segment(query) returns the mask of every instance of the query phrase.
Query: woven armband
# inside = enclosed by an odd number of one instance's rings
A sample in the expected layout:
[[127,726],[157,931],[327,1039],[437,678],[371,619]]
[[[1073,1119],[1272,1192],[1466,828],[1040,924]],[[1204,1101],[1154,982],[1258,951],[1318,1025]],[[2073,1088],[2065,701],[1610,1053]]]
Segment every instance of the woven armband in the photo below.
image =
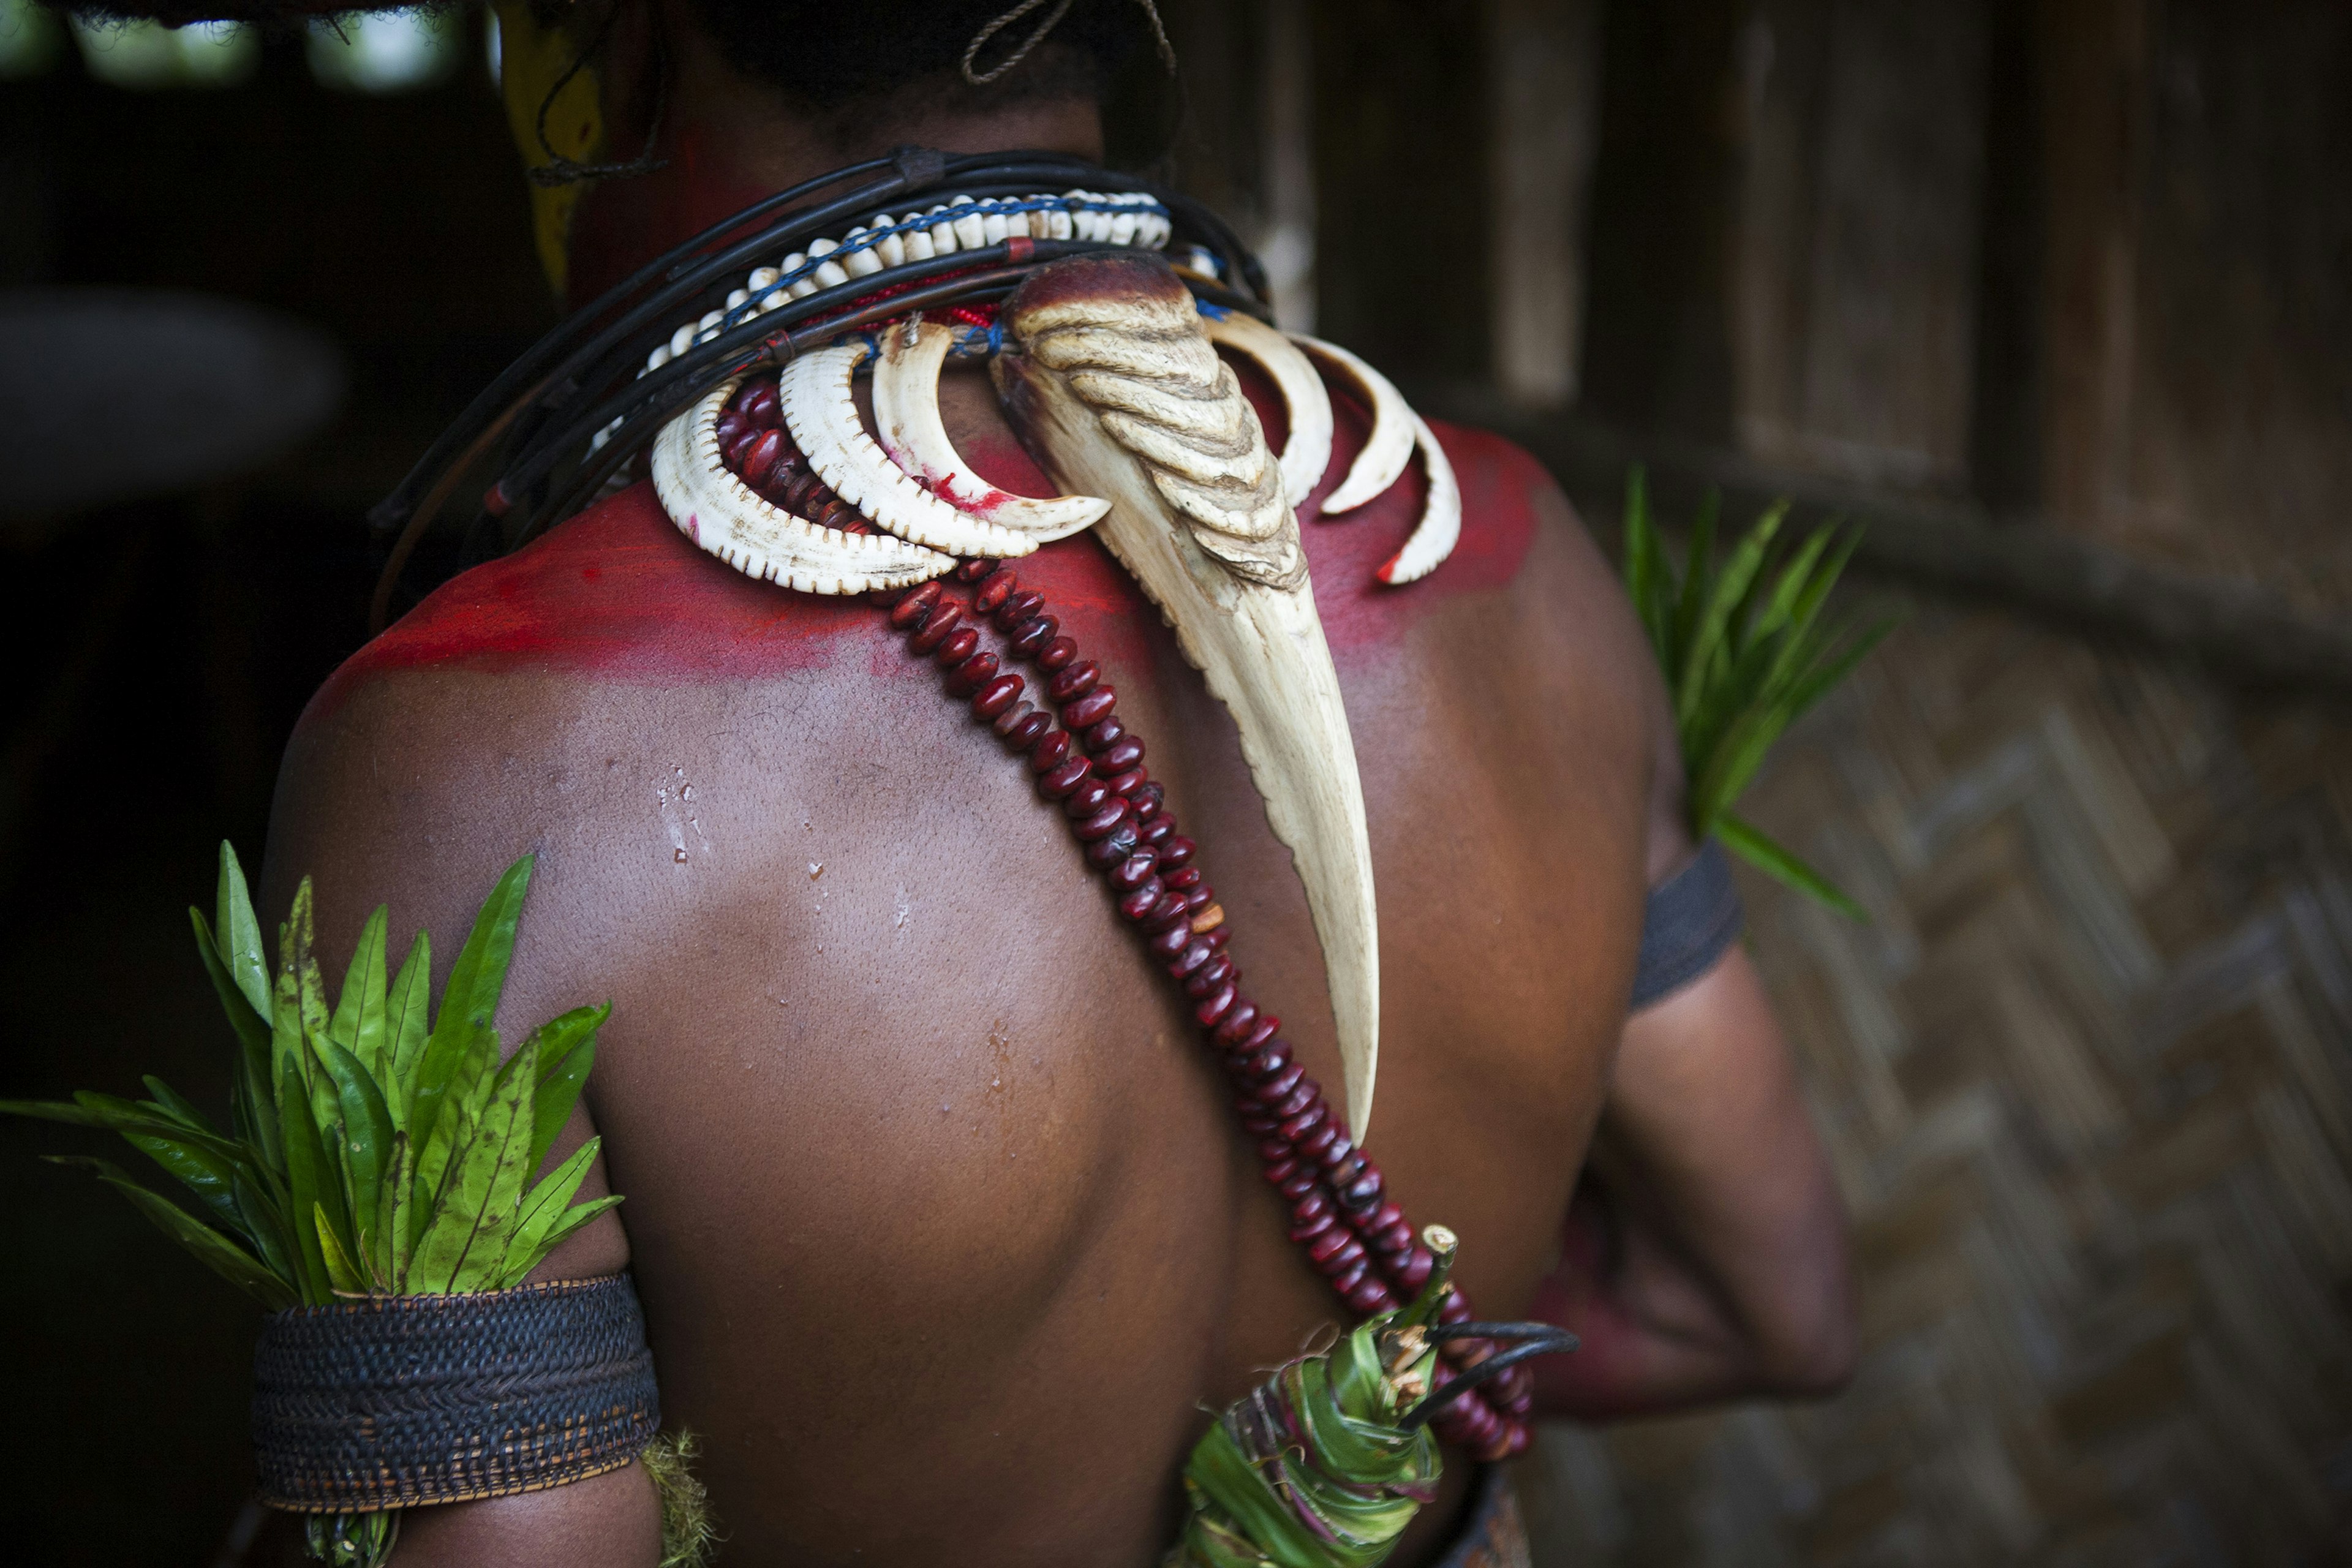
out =
[[1649,892],[1630,1008],[1638,1011],[1706,973],[1741,932],[1745,917],[1727,858],[1719,841],[1709,837],[1689,866]]
[[272,1507],[300,1512],[358,1512],[498,1497],[563,1485],[625,1466],[652,1442],[660,1425],[657,1394],[639,1305],[626,1274],[473,1294],[388,1297],[280,1311],[268,1319],[257,1351],[253,1426],[262,1499]]

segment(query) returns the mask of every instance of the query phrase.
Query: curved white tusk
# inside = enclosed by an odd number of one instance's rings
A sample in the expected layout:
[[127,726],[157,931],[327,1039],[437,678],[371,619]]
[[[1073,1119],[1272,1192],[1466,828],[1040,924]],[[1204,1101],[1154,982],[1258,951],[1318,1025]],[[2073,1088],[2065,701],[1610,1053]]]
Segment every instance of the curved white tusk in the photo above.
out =
[[1312,363],[1282,332],[1246,314],[1237,310],[1203,318],[1210,339],[1255,361],[1275,384],[1287,408],[1289,435],[1279,459],[1287,500],[1294,507],[1304,501],[1328,466],[1333,437],[1333,418],[1328,395]]
[[1425,421],[1413,412],[1391,383],[1360,358],[1337,345],[1299,334],[1291,334],[1295,342],[1354,382],[1373,410],[1373,426],[1347,479],[1326,498],[1319,511],[1325,518],[1357,508],[1387,489],[1401,475],[1415,448],[1423,455],[1428,483],[1423,511],[1405,544],[1374,574],[1382,584],[1400,586],[1427,575],[1448,557],[1458,541],[1461,522],[1460,488],[1449,459]]
[[793,361],[780,377],[781,404],[793,439],[827,486],[887,532],[953,555],[999,557],[1024,555],[1036,550],[1037,539],[966,515],[916,483],[889,458],[863,428],[851,392],[852,374],[868,352],[864,342],[853,341],[815,351]]
[[1462,512],[1460,490],[1452,465],[1425,421],[1416,415],[1412,419],[1415,444],[1423,458],[1429,484],[1422,516],[1402,548],[1374,574],[1380,582],[1391,585],[1402,585],[1425,576],[1448,558],[1459,538]]
[[775,506],[754,492],[722,464],[716,428],[717,417],[740,384],[740,377],[718,386],[696,406],[666,425],[653,446],[651,468],[656,495],[674,523],[703,549],[747,574],[809,593],[839,595],[907,586],[942,575],[955,567],[955,560],[886,534],[854,534],[808,522]]
[[1332,343],[1294,332],[1292,342],[1331,366],[1354,385],[1371,408],[1374,425],[1345,479],[1321,502],[1320,514],[1328,517],[1360,507],[1387,489],[1402,474],[1414,447],[1414,415],[1393,384],[1357,355]]
[[1084,495],[1045,499],[1021,496],[994,487],[970,468],[955,449],[944,427],[938,399],[940,373],[958,334],[948,325],[911,319],[887,331],[872,380],[873,409],[879,446],[896,466],[925,489],[967,516],[1045,541],[1066,537],[1093,525],[1109,508],[1108,500]]

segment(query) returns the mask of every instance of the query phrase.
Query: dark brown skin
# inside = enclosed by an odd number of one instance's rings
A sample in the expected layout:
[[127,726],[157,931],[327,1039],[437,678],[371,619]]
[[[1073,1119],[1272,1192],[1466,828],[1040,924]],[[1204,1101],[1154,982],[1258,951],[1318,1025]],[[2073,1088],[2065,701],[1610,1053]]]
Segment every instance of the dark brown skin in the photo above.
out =
[[[703,1436],[705,1477],[736,1563],[1146,1565],[1174,1538],[1182,1459],[1209,1416],[1342,1312],[1284,1235],[1285,1215],[1236,1132],[1221,1074],[1015,762],[865,616],[814,658],[744,672],[733,627],[672,625],[660,678],[571,658],[370,666],[313,707],[287,754],[268,854],[266,907],[282,910],[299,872],[317,878],[321,951],[340,956],[373,903],[435,933],[438,986],[481,894],[519,853],[540,857],[500,1022],[508,1038],[579,1002],[614,1001],[583,1111],[552,1158],[601,1131],[605,1184],[628,1202],[547,1261],[543,1279],[634,1269],[648,1316],[668,1424]],[[1370,1147],[1410,1215],[1462,1233],[1460,1279],[1486,1315],[1523,1315],[1539,1300],[1602,1351],[1601,1373],[1547,1381],[1552,1408],[1604,1412],[1834,1385],[1852,1356],[1840,1215],[1781,1042],[1742,957],[1625,1025],[1643,889],[1686,858],[1664,694],[1614,578],[1558,494],[1531,479],[1507,503],[1534,511],[1524,557],[1504,581],[1450,592],[1341,587],[1309,522],[1318,601],[1353,618],[1339,665],[1365,787],[1383,931],[1382,1061]],[[1272,839],[1227,721],[1139,597],[1064,616],[1107,671],[1234,925],[1234,953],[1315,1077],[1340,1083],[1319,952],[1288,855]],[[635,1466],[572,1488],[410,1516],[398,1563],[650,1565],[659,1532],[652,1488]],[[929,126],[936,145],[1093,145],[1090,110],[1069,105],[1066,124]],[[949,427],[973,460],[1011,440],[982,378],[950,378]],[[1392,1562],[1412,1568],[1441,1551],[1470,1476],[1462,1462]],[[1615,1205],[1591,1194],[1567,1224],[1597,1123]],[[776,156],[760,173],[775,184],[815,171]]]

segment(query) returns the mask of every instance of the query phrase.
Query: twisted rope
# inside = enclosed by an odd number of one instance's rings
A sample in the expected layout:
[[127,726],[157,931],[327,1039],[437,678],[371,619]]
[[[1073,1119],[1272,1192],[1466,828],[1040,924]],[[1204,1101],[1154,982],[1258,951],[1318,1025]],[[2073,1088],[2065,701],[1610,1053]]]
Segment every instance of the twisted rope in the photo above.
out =
[[[983,86],[997,80],[1018,66],[1062,22],[1075,0],[1059,0],[1051,12],[1003,61],[984,73],[974,70],[979,53],[997,32],[1024,17],[1045,4],[1046,0],[1020,0],[1019,4],[990,21],[973,37],[959,66],[963,78],[970,85]],[[1177,73],[1177,58],[1154,0],[1138,0],[1150,23],[1158,54],[1167,73],[1172,77]]]

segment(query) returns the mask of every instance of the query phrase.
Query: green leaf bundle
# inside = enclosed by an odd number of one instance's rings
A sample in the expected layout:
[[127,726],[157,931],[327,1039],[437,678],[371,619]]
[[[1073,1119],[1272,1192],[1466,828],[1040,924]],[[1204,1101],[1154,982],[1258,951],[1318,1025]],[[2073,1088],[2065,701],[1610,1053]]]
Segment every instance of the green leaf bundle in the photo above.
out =
[[1629,476],[1624,515],[1624,574],[1627,589],[1665,678],[1675,710],[1685,773],[1688,824],[1695,837],[1717,837],[1728,849],[1780,880],[1855,920],[1864,912],[1819,872],[1732,810],[1779,736],[1848,675],[1894,626],[1825,622],[1822,612],[1860,539],[1860,531],[1826,524],[1792,549],[1775,549],[1789,503],[1772,505],[1719,564],[1714,555],[1719,500],[1710,492],[1694,521],[1688,551],[1679,568],[1668,553],[1649,508],[1644,472],[1637,466]]
[[1373,1568],[1387,1558],[1422,1505],[1433,1499],[1443,1465],[1427,1426],[1402,1424],[1408,1410],[1427,1394],[1440,1374],[1435,1345],[1426,1337],[1445,1298],[1450,1245],[1423,1292],[1410,1305],[1374,1316],[1338,1341],[1328,1352],[1291,1362],[1224,1413],[1199,1441],[1188,1460],[1183,1481],[1189,1509],[1179,1542],[1161,1568]]
[[268,967],[241,866],[224,842],[214,919],[190,910],[197,946],[236,1041],[230,1131],[218,1130],[190,1102],[151,1076],[144,1101],[80,1091],[69,1101],[0,1101],[0,1111],[113,1130],[193,1194],[193,1208],[148,1189],[106,1161],[79,1159],[183,1247],[272,1310],[358,1296],[478,1292],[516,1286],[560,1243],[621,1199],[572,1203],[600,1145],[593,1138],[535,1184],[531,1180],[581,1095],[609,1006],[577,1008],[542,1025],[506,1060],[493,1027],[532,866],[530,855],[510,865],[481,908],[435,1015],[428,1016],[430,941],[421,931],[396,974],[388,967],[385,908],[371,914],[331,1006],[313,948],[311,886],[306,878],[278,933],[277,969]]

